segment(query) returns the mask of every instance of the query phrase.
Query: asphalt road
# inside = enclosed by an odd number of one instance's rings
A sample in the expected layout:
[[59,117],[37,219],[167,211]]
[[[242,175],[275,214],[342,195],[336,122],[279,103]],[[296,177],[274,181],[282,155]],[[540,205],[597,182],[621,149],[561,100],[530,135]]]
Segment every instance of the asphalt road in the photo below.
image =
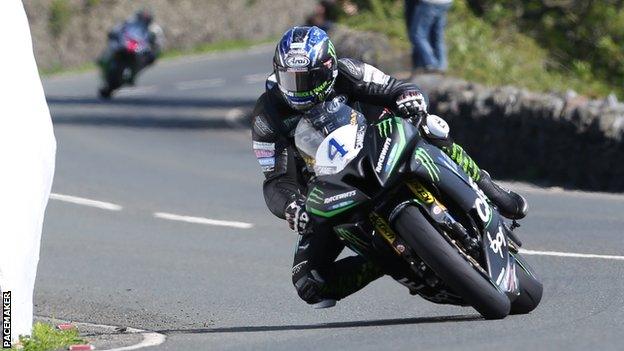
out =
[[[95,98],[97,80],[94,72],[45,79],[44,85],[52,111],[58,143],[57,173],[53,190],[58,200],[50,201],[45,224],[39,273],[36,289],[36,314],[72,320],[157,330],[167,335],[167,341],[156,349],[168,350],[297,350],[340,349],[348,350],[413,349],[444,350],[504,348],[508,350],[543,349],[621,349],[621,335],[624,325],[624,196],[572,192],[514,184],[531,202],[531,212],[519,232],[527,250],[614,255],[619,257],[589,258],[533,255],[528,258],[544,280],[545,294],[540,308],[528,315],[513,316],[501,321],[484,321],[470,308],[435,305],[408,294],[406,289],[389,279],[381,279],[331,309],[313,310],[299,300],[289,280],[295,236],[266,210],[261,192],[262,175],[250,149],[250,133],[246,129],[232,128],[241,109],[249,108],[263,89],[263,80],[270,68],[271,48],[261,47],[248,51],[184,58],[159,64],[140,78],[136,87],[122,92],[112,102],[102,103]],[[65,195],[107,202],[91,203]]]

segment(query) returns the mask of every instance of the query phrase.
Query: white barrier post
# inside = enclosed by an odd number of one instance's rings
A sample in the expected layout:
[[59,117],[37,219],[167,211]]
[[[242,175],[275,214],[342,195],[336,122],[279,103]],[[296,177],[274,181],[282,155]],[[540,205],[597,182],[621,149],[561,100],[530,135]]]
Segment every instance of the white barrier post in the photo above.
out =
[[[33,315],[33,292],[38,261],[43,220],[54,172],[56,145],[50,116],[34,57],[29,26],[22,2],[18,0],[0,0],[0,43],[2,50],[0,57],[0,288],[3,292],[3,304],[2,337],[10,329],[12,341],[16,343],[19,335],[30,335],[32,331]],[[10,290],[10,328],[6,327],[6,302]]]

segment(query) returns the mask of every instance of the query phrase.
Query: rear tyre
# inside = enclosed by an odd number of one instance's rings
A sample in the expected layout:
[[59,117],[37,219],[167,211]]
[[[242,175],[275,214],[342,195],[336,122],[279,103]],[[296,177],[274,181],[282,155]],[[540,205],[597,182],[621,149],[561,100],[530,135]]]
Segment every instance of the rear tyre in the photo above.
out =
[[500,292],[461,256],[455,248],[450,245],[417,208],[409,206],[402,211],[394,223],[397,230],[401,236],[424,262],[456,293],[460,295],[486,319],[502,319],[509,314],[511,304],[507,296]]
[[522,265],[516,262],[516,272],[518,279],[520,294],[513,302],[511,305],[511,314],[527,314],[536,308],[539,304],[541,300],[543,292],[543,285],[539,280],[527,272],[522,266],[524,265],[527,269],[532,271],[532,268],[521,258],[516,258],[516,261],[521,260]]
[[103,87],[98,90],[99,97],[107,100],[111,98],[112,92],[108,87]]

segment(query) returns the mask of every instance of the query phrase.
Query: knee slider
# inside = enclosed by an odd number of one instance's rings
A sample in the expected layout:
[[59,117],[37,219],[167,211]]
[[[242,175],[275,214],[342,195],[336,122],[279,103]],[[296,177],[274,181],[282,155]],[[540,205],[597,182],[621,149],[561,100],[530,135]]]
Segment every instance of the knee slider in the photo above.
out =
[[305,275],[295,281],[295,278],[293,281],[295,287],[300,298],[309,304],[313,304],[321,300],[320,293],[324,286],[325,282],[320,276],[317,271],[312,270]]

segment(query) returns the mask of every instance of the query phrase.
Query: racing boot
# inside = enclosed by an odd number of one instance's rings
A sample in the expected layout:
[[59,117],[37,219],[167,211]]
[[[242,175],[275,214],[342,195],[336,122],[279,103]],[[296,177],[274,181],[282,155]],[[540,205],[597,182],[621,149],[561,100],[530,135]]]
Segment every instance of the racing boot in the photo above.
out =
[[528,212],[528,203],[524,197],[512,191],[500,186],[493,181],[487,171],[481,169],[479,180],[476,181],[477,185],[481,188],[485,195],[496,204],[501,215],[512,220],[518,220],[524,218]]
[[474,161],[464,150],[460,145],[452,142],[452,145],[443,147],[443,151],[455,162],[476,182],[479,187],[492,202],[498,207],[500,214],[507,218],[515,220],[521,219],[525,217],[528,211],[528,203],[522,196],[512,191],[506,189],[496,184],[490,177],[489,173],[479,168]]
[[383,276],[384,272],[379,266],[359,256],[351,256],[335,262],[330,269],[328,269],[323,278],[319,272],[313,269],[302,276],[298,275],[293,281],[299,297],[316,309],[333,307],[337,301],[342,299],[360,290],[373,281]]

